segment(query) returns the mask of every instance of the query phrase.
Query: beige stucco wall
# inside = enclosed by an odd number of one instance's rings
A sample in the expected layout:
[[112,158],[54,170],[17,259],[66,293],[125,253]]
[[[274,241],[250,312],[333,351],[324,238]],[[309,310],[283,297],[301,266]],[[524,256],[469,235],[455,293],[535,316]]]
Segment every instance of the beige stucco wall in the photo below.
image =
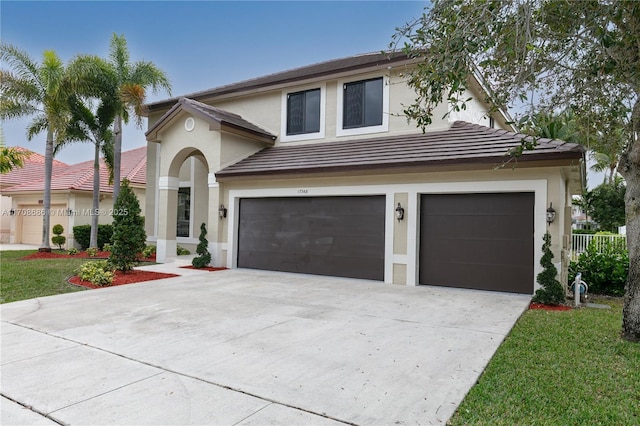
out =
[[[73,230],[74,226],[91,224],[92,194],[85,191],[67,192],[53,192],[51,198],[51,207],[50,224],[51,228],[58,223],[64,227],[64,235],[67,239],[66,248],[74,247]],[[18,212],[11,217],[9,237],[11,243],[21,243],[25,223],[34,223],[24,218],[28,211],[41,210],[43,205],[39,203],[44,195],[37,193],[27,193],[23,194],[14,194],[12,198],[12,207]],[[99,224],[108,224],[112,222],[113,197],[109,194],[102,194],[102,200],[99,204]],[[145,215],[145,196],[146,192],[144,188],[132,187],[141,205],[142,215]],[[72,215],[68,214],[67,209],[71,209]],[[49,234],[53,236],[51,229]]]
[[[354,195],[375,192],[379,186],[379,193],[391,196],[387,213],[392,220],[387,220],[387,226],[391,226],[392,263],[389,282],[405,284],[413,276],[409,267],[413,264],[411,258],[417,251],[417,228],[416,219],[419,215],[419,193],[446,192],[450,191],[459,193],[470,192],[536,191],[535,221],[536,231],[534,252],[536,256],[534,268],[536,276],[540,269],[539,260],[541,254],[542,236],[547,229],[552,235],[552,250],[555,256],[554,261],[561,270],[564,253],[562,249],[565,233],[570,231],[570,220],[563,212],[570,197],[566,190],[567,184],[563,167],[553,167],[495,169],[408,173],[386,174],[354,174],[350,176],[295,176],[284,178],[225,181],[221,183],[221,201],[230,206],[234,206],[235,199],[244,196],[300,196],[301,191],[307,196],[332,194],[339,195]],[[232,214],[229,223],[222,227],[218,242],[226,245],[226,250],[232,250],[234,242],[229,232],[237,230],[237,218]],[[544,215],[550,202],[558,212],[555,222],[547,226]],[[405,220],[399,222],[395,220],[394,211],[399,201],[405,209]]]
[[12,201],[11,197],[5,196],[0,194],[0,243],[10,243],[11,219],[10,212],[12,205]]

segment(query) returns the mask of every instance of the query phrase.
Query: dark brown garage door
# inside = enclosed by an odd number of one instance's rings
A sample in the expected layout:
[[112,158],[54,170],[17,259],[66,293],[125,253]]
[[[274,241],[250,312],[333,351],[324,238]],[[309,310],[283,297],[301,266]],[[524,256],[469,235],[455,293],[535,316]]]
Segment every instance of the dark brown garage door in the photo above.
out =
[[238,267],[380,280],[384,278],[385,196],[353,197],[318,197],[241,199],[238,250]]
[[463,194],[421,195],[420,268],[420,284],[489,290],[533,294],[533,236],[534,230],[533,217],[534,193],[491,193],[487,194]]

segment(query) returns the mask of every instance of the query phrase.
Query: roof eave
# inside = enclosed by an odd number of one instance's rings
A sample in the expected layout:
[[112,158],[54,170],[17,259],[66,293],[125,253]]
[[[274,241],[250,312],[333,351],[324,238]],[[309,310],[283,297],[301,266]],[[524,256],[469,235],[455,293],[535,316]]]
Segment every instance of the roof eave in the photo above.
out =
[[461,159],[416,161],[378,164],[367,164],[332,166],[282,169],[247,171],[221,171],[216,174],[216,180],[222,181],[239,177],[280,176],[304,174],[328,173],[337,172],[383,170],[417,168],[428,168],[444,166],[467,166],[491,164],[495,167],[508,164],[509,160],[516,158],[514,168],[518,163],[543,162],[554,162],[566,160],[568,165],[572,165],[575,160],[582,160],[583,156],[581,152],[572,151],[570,152],[548,153],[530,153],[517,158],[508,156]]
[[[216,98],[232,94],[243,94],[265,88],[276,88],[284,85],[321,78],[334,75],[338,75],[358,70],[366,70],[372,68],[379,68],[388,64],[401,65],[404,63],[408,64],[416,61],[412,58],[408,58],[405,54],[396,57],[388,58],[386,64],[380,64],[379,60],[373,60],[367,63],[341,67],[336,69],[306,74],[294,77],[284,78],[275,81],[263,82],[264,78],[273,76],[273,74],[239,82],[223,86],[189,94],[146,104],[146,107],[149,112],[155,112],[170,108],[178,102],[182,96],[202,102],[210,101]],[[293,70],[288,70],[274,75],[281,74],[285,75]],[[248,84],[251,80],[255,80],[255,84]]]

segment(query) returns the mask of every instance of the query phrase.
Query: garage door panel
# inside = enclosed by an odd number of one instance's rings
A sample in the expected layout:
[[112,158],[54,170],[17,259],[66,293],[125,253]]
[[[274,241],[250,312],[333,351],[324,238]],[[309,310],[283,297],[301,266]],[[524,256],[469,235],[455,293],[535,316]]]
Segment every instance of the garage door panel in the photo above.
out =
[[421,196],[420,243],[420,284],[515,292],[531,294],[533,290],[533,193],[503,193],[499,194],[431,194]]
[[384,274],[384,217],[385,199],[382,195],[361,197],[321,197],[242,199],[240,203],[240,219],[238,245],[238,266],[249,268],[383,280]]

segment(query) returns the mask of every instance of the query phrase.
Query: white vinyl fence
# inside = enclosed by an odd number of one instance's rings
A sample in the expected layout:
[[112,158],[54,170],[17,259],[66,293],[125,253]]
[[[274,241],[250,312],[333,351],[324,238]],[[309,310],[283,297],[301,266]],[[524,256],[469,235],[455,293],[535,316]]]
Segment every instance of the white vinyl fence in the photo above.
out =
[[602,252],[608,244],[626,246],[626,235],[606,235],[584,234],[572,234],[572,241],[571,260],[577,260],[578,256],[585,251],[589,245],[593,240],[598,252]]

